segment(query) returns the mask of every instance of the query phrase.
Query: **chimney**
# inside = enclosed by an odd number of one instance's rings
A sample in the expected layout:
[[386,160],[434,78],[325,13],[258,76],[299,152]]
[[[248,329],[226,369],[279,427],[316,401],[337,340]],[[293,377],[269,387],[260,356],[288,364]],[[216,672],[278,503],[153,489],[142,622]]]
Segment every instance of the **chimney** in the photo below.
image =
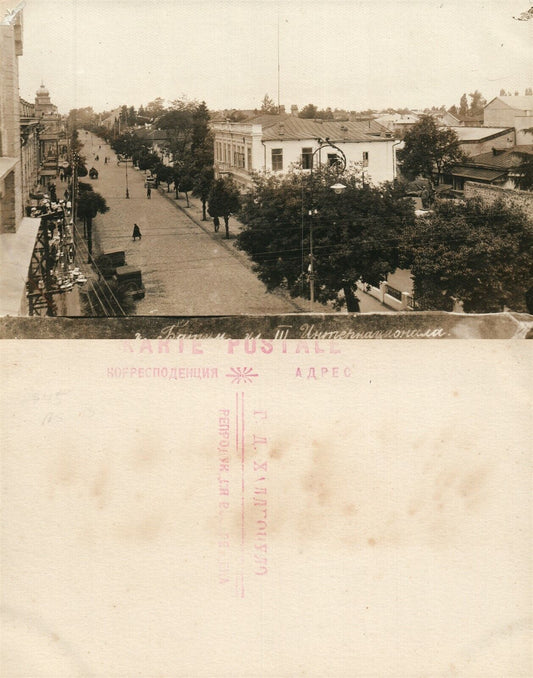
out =
[[291,105],[291,116],[293,116],[297,117],[298,115],[298,106],[296,105]]
[[280,105],[278,110],[278,114],[285,114],[285,107],[284,105]]

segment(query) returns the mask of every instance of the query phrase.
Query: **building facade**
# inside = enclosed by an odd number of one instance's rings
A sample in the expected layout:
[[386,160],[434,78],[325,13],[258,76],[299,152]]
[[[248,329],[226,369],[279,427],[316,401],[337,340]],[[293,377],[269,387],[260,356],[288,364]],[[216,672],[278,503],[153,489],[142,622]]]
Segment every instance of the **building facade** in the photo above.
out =
[[491,100],[484,108],[484,125],[489,126],[513,127],[516,132],[516,145],[527,145],[533,143],[533,133],[525,131],[533,127],[533,95],[525,96],[499,96]]
[[37,192],[39,183],[40,153],[40,141],[39,136],[40,128],[40,124],[35,115],[35,109],[34,105],[20,98],[20,131],[21,153],[22,185],[22,193],[23,205],[27,206],[31,199],[31,195]]
[[35,98],[35,115],[40,124],[40,160],[41,164],[40,173],[40,182],[43,187],[57,178],[60,153],[60,139],[62,136],[62,130],[61,117],[57,111],[57,107],[51,102],[49,91],[42,83],[40,87],[37,91]]
[[246,122],[234,123],[213,123],[215,170],[217,177],[226,174],[231,175],[241,190],[246,191],[252,186],[252,172],[282,173],[295,169],[311,170],[316,165],[337,163],[339,154],[332,148],[324,147],[318,152],[322,142],[327,140],[340,148],[345,155],[348,168],[357,167],[368,182],[379,183],[393,180],[395,175],[394,149],[395,141],[391,133],[375,121],[355,122],[320,121],[300,118],[287,115],[263,115]]
[[500,150],[512,148],[515,144],[515,130],[511,127],[461,127],[450,127],[457,135],[461,150],[468,156],[475,156],[483,153],[490,152],[494,149]]
[[20,138],[20,116],[18,60],[22,53],[22,8],[5,14],[0,20],[0,185],[0,233],[15,232],[19,222],[23,215],[21,147]]

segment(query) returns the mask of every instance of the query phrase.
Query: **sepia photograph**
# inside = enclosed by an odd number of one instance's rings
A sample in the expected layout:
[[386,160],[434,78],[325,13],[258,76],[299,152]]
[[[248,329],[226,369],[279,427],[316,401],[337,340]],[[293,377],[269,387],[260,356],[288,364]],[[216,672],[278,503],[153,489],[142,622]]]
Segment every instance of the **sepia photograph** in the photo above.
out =
[[[15,6],[2,2],[1,316],[4,336],[67,325],[39,322],[37,318],[135,318],[153,338],[162,324],[145,324],[158,317],[247,316],[317,314],[327,322],[370,332],[369,320],[352,314],[379,314],[384,331],[406,327],[419,339],[427,336],[415,313],[464,314],[472,335],[508,337],[507,328],[491,336],[479,315],[503,314],[497,322],[524,330],[532,310],[531,164],[533,156],[533,92],[531,80],[531,10],[519,2],[459,2],[259,1],[28,0]],[[105,323],[73,323],[84,335]]]
[[0,244],[1,676],[21,678],[531,678],[533,361],[533,243],[533,8],[524,0],[24,0],[0,0]]

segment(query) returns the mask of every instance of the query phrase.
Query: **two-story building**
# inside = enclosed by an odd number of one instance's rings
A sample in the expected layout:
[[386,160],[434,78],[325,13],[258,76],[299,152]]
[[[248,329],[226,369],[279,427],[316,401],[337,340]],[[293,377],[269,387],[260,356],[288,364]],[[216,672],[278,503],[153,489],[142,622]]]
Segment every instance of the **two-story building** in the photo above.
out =
[[247,191],[252,185],[252,172],[266,172],[283,173],[295,168],[310,170],[315,165],[337,162],[338,154],[334,149],[323,148],[318,152],[321,140],[328,140],[340,148],[346,157],[348,167],[358,167],[368,182],[377,183],[394,180],[395,173],[394,147],[396,143],[391,132],[375,121],[354,122],[326,121],[299,118],[292,115],[261,115],[244,122],[234,123],[213,123],[215,168],[216,175],[230,174],[242,191]]
[[40,141],[40,158],[41,162],[40,177],[40,183],[45,186],[57,177],[60,152],[61,118],[57,111],[57,107],[51,102],[49,91],[42,83],[40,87],[37,91],[35,98],[35,115],[41,126],[39,137]]
[[40,153],[40,141],[39,134],[41,130],[41,125],[35,114],[35,105],[21,98],[20,101],[20,132],[22,172],[22,188],[23,204],[27,207],[30,203],[30,193],[37,192],[39,181]]

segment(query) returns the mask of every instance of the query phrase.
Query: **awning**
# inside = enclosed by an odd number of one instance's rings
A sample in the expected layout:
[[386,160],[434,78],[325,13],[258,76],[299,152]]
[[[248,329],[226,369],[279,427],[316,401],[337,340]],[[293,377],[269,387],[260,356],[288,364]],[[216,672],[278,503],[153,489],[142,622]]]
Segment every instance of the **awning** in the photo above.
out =
[[57,170],[47,169],[41,169],[40,172],[40,176],[56,176],[57,174]]
[[0,157],[0,179],[2,179],[15,167],[18,162],[18,158],[6,157]]
[[482,180],[487,182],[491,182],[506,175],[506,170],[494,170],[472,167],[454,167],[451,173],[454,176],[475,180]]
[[25,307],[26,282],[30,263],[41,219],[25,217],[21,221],[17,231],[13,233],[4,233],[0,235],[0,316],[18,316],[22,314],[27,315]]

